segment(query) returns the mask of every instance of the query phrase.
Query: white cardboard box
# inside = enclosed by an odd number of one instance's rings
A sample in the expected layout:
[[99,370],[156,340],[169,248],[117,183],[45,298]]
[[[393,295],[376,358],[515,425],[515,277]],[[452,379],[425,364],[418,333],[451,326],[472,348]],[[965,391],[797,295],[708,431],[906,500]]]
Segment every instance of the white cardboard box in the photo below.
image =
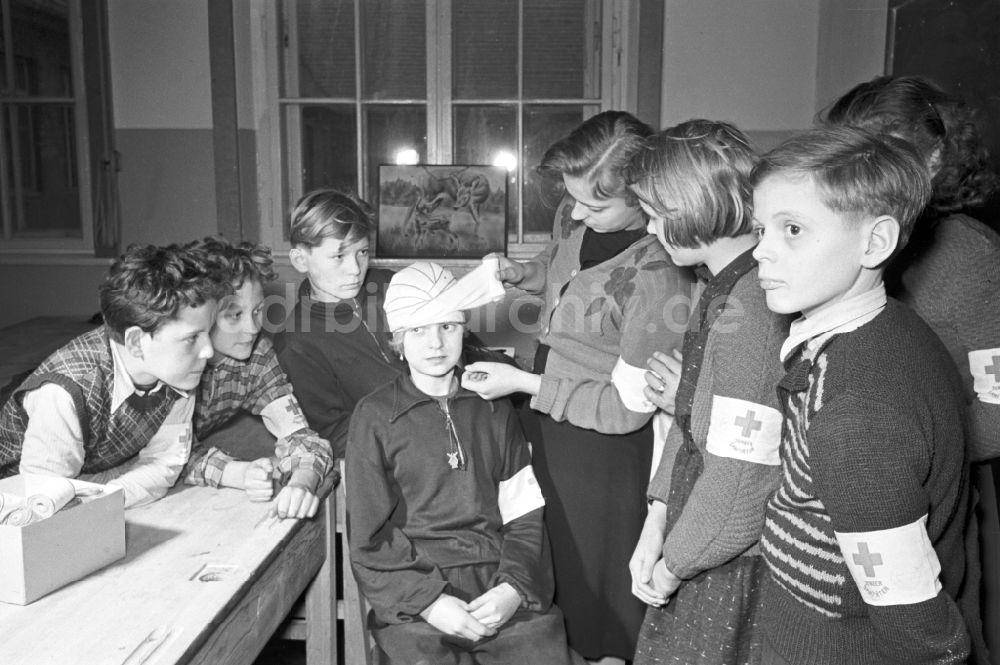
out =
[[[121,488],[73,480],[75,487],[102,490],[100,496],[88,497],[79,504],[63,509],[50,517],[23,527],[0,525],[0,602],[26,605],[67,584],[83,577],[125,556],[124,494]],[[23,479],[19,476],[0,479],[0,492],[24,495]]]

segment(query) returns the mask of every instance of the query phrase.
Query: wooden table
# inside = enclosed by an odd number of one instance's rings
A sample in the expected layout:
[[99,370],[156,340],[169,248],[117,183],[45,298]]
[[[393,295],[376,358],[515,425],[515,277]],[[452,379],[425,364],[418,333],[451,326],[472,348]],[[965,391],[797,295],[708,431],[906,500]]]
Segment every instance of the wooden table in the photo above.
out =
[[[126,511],[126,558],[24,607],[0,603],[0,662],[4,665],[90,665],[231,664],[250,665],[318,571],[333,568],[325,561],[336,494],[331,494],[314,520],[278,520],[267,516],[271,503],[250,503],[242,491],[180,486],[159,502]],[[332,663],[336,660],[335,630],[329,628],[335,607],[330,581],[323,573],[307,594],[307,610],[316,630],[306,643],[310,662]]]

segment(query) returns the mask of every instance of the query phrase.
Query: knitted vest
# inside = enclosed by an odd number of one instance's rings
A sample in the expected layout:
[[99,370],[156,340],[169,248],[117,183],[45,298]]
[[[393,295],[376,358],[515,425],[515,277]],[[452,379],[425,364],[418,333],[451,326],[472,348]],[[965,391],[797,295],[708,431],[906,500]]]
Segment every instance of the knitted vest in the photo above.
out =
[[111,409],[114,369],[107,328],[101,327],[77,337],[47,358],[15,391],[0,411],[0,478],[17,474],[28,417],[23,407],[24,394],[46,383],[56,383],[71,395],[79,419],[83,438],[84,458],[82,473],[96,473],[122,464],[145,447],[167,417],[177,396],[174,391],[164,388],[152,408],[139,410],[126,401],[112,414]]

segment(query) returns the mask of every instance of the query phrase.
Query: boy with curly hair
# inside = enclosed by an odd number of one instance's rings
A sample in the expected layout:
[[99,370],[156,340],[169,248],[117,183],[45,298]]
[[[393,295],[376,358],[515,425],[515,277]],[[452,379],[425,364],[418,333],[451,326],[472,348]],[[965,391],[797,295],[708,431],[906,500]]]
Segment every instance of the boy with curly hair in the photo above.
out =
[[[279,364],[270,337],[261,334],[264,299],[263,285],[276,277],[270,248],[246,242],[234,245],[223,239],[210,237],[190,245],[205,252],[230,285],[232,292],[221,301],[211,338],[215,353],[209,361],[198,389],[194,419],[194,431],[198,440],[185,474],[185,483],[246,489],[250,500],[267,501],[273,497],[272,475],[277,476],[283,486],[276,498],[276,514],[283,518],[313,517],[319,506],[318,487],[332,467],[332,453],[329,442],[310,429],[289,382]],[[273,454],[249,461],[238,460],[212,443],[212,434],[239,419],[240,414],[249,414],[255,423],[262,421],[266,432],[255,429],[247,434],[255,439],[273,437]]]
[[160,247],[132,245],[112,266],[99,290],[104,326],[79,336],[52,354],[16,388],[0,412],[0,478],[20,472],[76,478],[123,487],[126,507],[145,504],[164,496],[178,478],[191,450],[194,391],[213,349],[209,334],[215,319],[217,302],[226,287],[202,251],[174,246]]

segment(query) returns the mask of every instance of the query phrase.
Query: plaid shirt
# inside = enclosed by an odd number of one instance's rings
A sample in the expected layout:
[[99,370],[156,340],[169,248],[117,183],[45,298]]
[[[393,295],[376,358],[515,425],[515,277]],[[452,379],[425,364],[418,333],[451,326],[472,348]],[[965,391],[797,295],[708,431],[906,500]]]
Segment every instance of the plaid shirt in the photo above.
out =
[[[276,438],[275,447],[276,469],[280,471],[283,482],[297,468],[310,468],[322,478],[332,469],[333,459],[330,444],[310,428],[293,393],[292,387],[280,366],[270,339],[261,335],[249,359],[242,361],[227,357],[207,367],[199,384],[194,419],[194,429],[197,440],[204,438],[242,411],[261,416],[266,427]],[[187,484],[220,486],[224,467],[234,459],[219,449],[195,443],[185,474]]]

